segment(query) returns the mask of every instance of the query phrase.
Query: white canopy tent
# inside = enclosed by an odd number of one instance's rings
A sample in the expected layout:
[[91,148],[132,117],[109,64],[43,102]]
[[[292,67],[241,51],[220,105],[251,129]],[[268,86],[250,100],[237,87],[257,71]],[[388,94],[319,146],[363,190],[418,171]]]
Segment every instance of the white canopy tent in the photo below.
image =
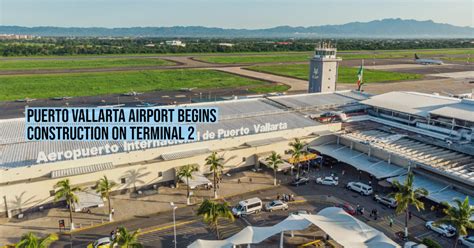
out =
[[[307,228],[312,224],[316,225],[329,235],[337,242],[345,247],[361,248],[366,247],[388,248],[401,247],[381,232],[371,227],[348,214],[342,208],[333,207],[329,207],[322,210],[316,215],[292,215],[276,225],[267,227],[255,227],[249,226],[233,236],[225,240],[207,241],[209,240],[197,240],[188,246],[188,248],[195,248],[232,247],[236,245],[257,244],[274,235],[287,231],[303,230]],[[280,242],[280,248],[284,243]]]
[[[278,167],[277,171],[283,171],[288,170],[293,168],[294,166],[286,161],[282,160],[283,162],[283,163],[278,165]],[[259,162],[260,163],[268,167],[268,162],[264,159],[260,159]]]
[[[201,173],[196,171],[192,173],[192,178],[189,178],[189,186],[191,189],[195,189],[197,187],[201,185],[208,185],[208,186],[212,185],[212,182]],[[184,178],[182,180],[186,185],[186,179]]]
[[78,197],[78,202],[74,204],[74,212],[79,212],[83,210],[81,209],[92,207],[102,207],[104,206],[104,202],[101,196],[98,194],[94,192],[87,191],[81,191],[76,193],[77,199]]

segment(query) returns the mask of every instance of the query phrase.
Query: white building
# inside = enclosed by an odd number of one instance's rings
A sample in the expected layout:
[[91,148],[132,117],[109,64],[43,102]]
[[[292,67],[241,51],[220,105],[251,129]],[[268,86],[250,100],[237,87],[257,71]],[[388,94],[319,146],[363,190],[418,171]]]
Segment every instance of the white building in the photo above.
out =
[[165,41],[165,44],[171,46],[185,47],[186,45],[185,43],[179,40],[173,40],[169,41]]

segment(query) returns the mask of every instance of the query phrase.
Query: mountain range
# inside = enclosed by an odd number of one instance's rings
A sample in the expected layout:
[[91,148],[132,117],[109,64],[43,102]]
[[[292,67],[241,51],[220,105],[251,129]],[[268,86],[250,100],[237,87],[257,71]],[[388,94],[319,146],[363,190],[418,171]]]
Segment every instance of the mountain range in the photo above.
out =
[[198,37],[221,38],[320,38],[318,37],[333,38],[474,38],[474,27],[461,27],[448,24],[436,23],[430,20],[424,21],[398,19],[390,19],[376,20],[368,22],[355,22],[339,25],[329,25],[302,27],[280,26],[271,28],[259,29],[231,29],[211,27],[195,26],[151,27],[104,28],[100,27],[63,27],[43,26],[33,27],[11,26],[0,26],[0,34],[25,34],[39,36],[96,37],[165,37],[169,38]]

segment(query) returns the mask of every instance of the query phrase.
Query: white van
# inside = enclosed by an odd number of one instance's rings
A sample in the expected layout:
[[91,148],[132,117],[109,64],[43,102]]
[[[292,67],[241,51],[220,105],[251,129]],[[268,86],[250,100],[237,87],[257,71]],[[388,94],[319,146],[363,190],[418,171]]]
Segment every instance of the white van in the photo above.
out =
[[371,186],[365,184],[360,182],[350,182],[347,184],[347,188],[354,191],[359,193],[362,195],[369,195],[373,194],[373,190]]
[[232,207],[232,212],[235,216],[239,217],[243,215],[247,215],[260,212],[262,210],[262,206],[263,206],[262,202],[259,198],[255,197],[255,198],[248,199],[240,202],[233,208]]

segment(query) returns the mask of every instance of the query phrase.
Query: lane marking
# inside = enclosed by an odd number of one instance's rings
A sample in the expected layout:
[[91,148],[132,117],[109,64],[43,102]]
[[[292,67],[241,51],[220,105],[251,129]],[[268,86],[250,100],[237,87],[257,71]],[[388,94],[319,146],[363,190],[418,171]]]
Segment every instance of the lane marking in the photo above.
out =
[[[138,236],[140,236],[154,232],[155,232],[172,228],[175,226],[172,224],[170,225],[164,226],[155,228],[150,230],[144,231],[139,233]],[[191,224],[196,222],[199,220],[191,220],[189,221],[185,221],[177,223],[176,222],[176,227],[188,224]]]

